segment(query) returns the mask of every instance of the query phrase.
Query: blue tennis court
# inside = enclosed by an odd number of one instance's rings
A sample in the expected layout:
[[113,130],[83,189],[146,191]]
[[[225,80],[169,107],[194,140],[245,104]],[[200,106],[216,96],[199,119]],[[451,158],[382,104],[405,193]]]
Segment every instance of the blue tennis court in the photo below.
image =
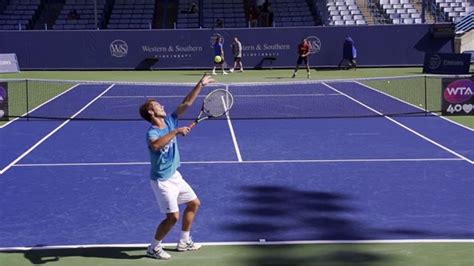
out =
[[[220,242],[224,243],[270,241],[438,240],[474,240],[474,131],[435,115],[383,116],[394,111],[410,112],[418,108],[374,90],[360,82],[336,82],[269,84],[225,84],[235,97],[235,107],[227,118],[203,122],[193,130],[189,136],[178,138],[182,163],[180,170],[203,202],[192,230],[194,241],[209,243]],[[0,248],[61,245],[132,244],[147,244],[151,239],[156,226],[162,218],[148,182],[149,163],[145,141],[146,121],[138,121],[138,107],[148,97],[155,97],[171,112],[193,85],[79,84],[31,112],[29,121],[20,118],[0,127],[0,192]],[[178,239],[179,225],[164,241],[173,243]],[[199,100],[188,112],[189,120],[199,113]],[[125,119],[114,121],[93,121],[85,118],[103,119],[120,117]],[[65,116],[73,119],[65,120],[41,119],[50,116]],[[203,91],[204,96],[212,86]],[[191,121],[183,120],[181,126]]]

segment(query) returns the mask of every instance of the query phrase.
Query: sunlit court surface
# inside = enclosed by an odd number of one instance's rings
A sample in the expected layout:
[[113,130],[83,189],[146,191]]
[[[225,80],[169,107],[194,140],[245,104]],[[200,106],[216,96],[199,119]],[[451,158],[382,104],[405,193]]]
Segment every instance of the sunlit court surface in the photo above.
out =
[[[178,138],[182,163],[180,170],[203,202],[191,234],[196,242],[203,243],[203,250],[187,254],[174,253],[169,265],[268,265],[312,265],[328,263],[374,265],[411,263],[404,252],[418,252],[434,255],[444,251],[447,258],[466,266],[471,263],[474,237],[474,135],[472,127],[448,119],[429,110],[437,110],[437,99],[430,99],[429,89],[417,100],[392,95],[389,87],[399,82],[413,82],[419,77],[384,79],[306,81],[269,83],[216,83],[206,87],[179,125],[188,125],[198,115],[203,97],[213,89],[221,88],[233,93],[234,107],[226,116],[201,122],[188,136]],[[148,182],[150,168],[145,133],[149,125],[139,117],[138,108],[147,98],[157,99],[170,113],[195,84],[101,82],[31,81],[29,88],[35,87],[45,99],[34,102],[24,91],[23,81],[9,80],[10,96],[16,99],[16,108],[10,120],[0,125],[0,207],[0,250],[4,252],[0,260],[13,261],[15,256],[24,256],[24,263],[64,262],[73,265],[87,264],[88,258],[104,265],[149,264],[157,262],[143,256],[156,226],[162,218]],[[171,250],[179,236],[178,226],[164,239]],[[46,92],[52,88],[57,89],[50,95]]]

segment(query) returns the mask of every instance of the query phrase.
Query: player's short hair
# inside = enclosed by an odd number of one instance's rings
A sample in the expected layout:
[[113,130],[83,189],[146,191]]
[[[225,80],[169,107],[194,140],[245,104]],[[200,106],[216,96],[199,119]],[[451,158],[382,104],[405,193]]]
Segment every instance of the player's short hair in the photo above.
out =
[[156,101],[153,99],[148,99],[144,104],[140,106],[139,111],[141,117],[145,120],[149,122],[151,122],[151,115],[148,111],[152,103]]

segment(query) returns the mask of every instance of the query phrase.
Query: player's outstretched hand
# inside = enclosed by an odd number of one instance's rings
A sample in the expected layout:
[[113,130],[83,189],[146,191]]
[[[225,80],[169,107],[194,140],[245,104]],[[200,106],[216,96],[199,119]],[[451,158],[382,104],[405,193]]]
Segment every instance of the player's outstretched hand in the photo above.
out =
[[204,86],[211,83],[215,82],[215,81],[212,77],[212,76],[206,74],[208,73],[204,73],[204,74],[200,81],[202,84]]
[[176,129],[177,133],[178,134],[184,136],[185,136],[190,133],[191,129],[190,127],[181,127]]

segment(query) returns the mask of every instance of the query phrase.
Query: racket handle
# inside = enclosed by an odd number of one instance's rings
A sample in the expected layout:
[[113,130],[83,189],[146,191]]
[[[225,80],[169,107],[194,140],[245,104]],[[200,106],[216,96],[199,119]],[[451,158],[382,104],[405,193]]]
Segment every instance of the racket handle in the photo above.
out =
[[191,129],[195,127],[197,124],[197,122],[195,121],[189,125],[189,129],[190,127]]

